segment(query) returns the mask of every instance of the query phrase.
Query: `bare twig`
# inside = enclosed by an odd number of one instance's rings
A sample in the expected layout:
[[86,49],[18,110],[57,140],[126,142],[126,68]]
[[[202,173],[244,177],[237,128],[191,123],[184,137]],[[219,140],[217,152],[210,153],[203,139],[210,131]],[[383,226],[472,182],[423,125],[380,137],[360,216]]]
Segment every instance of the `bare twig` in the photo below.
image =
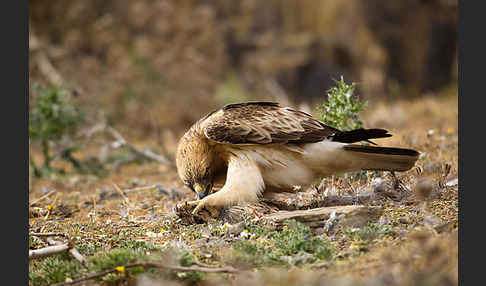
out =
[[113,185],[115,188],[120,194],[123,198],[127,206],[130,206],[130,202],[128,198],[124,193],[117,185],[113,183]]
[[[46,78],[50,83],[56,86],[61,86],[65,85],[65,81],[61,75],[50,61],[48,56],[43,45],[34,34],[32,31],[29,35],[29,50],[37,54],[34,58],[39,70]],[[68,88],[68,92],[72,95],[76,96],[77,95],[85,93],[79,86]]]
[[68,244],[63,244],[61,245],[49,246],[44,248],[32,250],[29,250],[29,259],[34,259],[42,257],[48,256],[65,252],[67,252],[70,248]]
[[31,206],[37,203],[50,196],[51,195],[57,191],[54,190],[52,191],[51,191],[39,198],[34,200],[31,202],[29,202],[29,206]]
[[128,193],[140,191],[152,189],[156,188],[161,184],[154,184],[152,185],[146,186],[134,188],[132,189],[128,189],[124,190],[125,195],[127,193]]
[[[183,272],[193,272],[220,273],[227,273],[231,274],[238,273],[242,272],[242,271],[229,266],[220,268],[210,268],[195,266],[187,267],[181,266],[163,265],[165,264],[146,262],[148,263],[136,263],[124,265],[123,268],[125,269],[137,267],[150,268],[158,268],[176,271]],[[52,286],[60,286],[77,284],[77,283],[102,277],[108,274],[113,273],[119,271],[115,268],[96,274],[94,274],[67,282],[63,282],[55,284],[52,284]]]
[[57,86],[59,86],[63,85],[64,81],[60,74],[59,74],[50,61],[47,56],[43,51],[39,51],[39,52],[36,59],[37,59],[37,63],[40,71],[51,83]]
[[57,236],[68,237],[68,235],[64,233],[58,233],[50,232],[48,233],[29,233],[29,236],[46,237]]
[[167,165],[173,168],[175,168],[175,164],[169,160],[149,150],[139,150],[132,145],[128,143],[120,133],[116,130],[110,126],[106,126],[106,130],[115,138],[120,146],[121,147],[126,147],[132,152],[136,155],[147,159],[155,161],[159,163]]
[[[88,262],[85,258],[76,248],[73,247],[69,249],[69,253],[79,262],[86,268],[88,268]],[[56,241],[51,238],[48,238],[47,241],[49,245],[62,245],[63,243],[59,241]],[[72,242],[67,245],[71,246]]]

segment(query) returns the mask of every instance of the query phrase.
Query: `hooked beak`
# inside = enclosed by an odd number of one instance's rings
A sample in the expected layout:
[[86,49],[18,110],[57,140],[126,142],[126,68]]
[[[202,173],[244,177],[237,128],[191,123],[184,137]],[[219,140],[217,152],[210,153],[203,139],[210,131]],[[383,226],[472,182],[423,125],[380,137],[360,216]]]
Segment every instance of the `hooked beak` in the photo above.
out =
[[198,184],[197,183],[194,187],[194,189],[197,195],[198,199],[202,199],[207,196],[209,192],[211,189],[211,185],[210,185],[205,188]]

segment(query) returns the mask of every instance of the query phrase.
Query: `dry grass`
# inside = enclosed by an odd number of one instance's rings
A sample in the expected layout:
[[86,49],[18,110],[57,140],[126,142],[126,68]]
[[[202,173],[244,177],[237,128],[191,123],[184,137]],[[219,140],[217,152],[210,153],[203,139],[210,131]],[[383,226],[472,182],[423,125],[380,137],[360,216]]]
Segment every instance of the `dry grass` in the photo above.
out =
[[[457,92],[452,88],[439,95],[428,95],[412,100],[402,100],[391,102],[371,102],[363,117],[365,127],[389,128],[394,137],[377,141],[380,145],[411,147],[425,154],[418,161],[419,168],[397,175],[411,195],[401,200],[390,198],[382,202],[384,210],[380,227],[386,226],[385,234],[373,234],[370,240],[354,234],[358,230],[350,230],[326,238],[335,248],[332,259],[297,266],[285,265],[276,268],[262,267],[255,273],[238,275],[216,274],[195,276],[191,274],[144,273],[150,276],[139,276],[141,285],[153,285],[154,281],[206,285],[216,282],[225,285],[247,284],[249,279],[256,285],[292,285],[296,284],[321,285],[457,285],[457,249],[458,185],[444,185],[458,176]],[[42,189],[49,188],[57,192],[30,206],[29,231],[34,232],[62,232],[75,239],[75,246],[89,259],[116,249],[136,251],[145,259],[164,259],[162,254],[170,249],[178,251],[183,249],[192,255],[197,263],[220,266],[235,261],[231,249],[235,242],[243,240],[240,231],[220,222],[186,226],[180,224],[172,211],[177,202],[193,199],[193,194],[181,185],[174,170],[154,163],[130,163],[111,171],[107,177],[100,179],[88,176],[69,175],[46,179],[34,179],[30,193],[30,202],[43,196]],[[333,181],[340,194],[350,194],[371,188],[371,174],[369,178],[360,180],[349,176]],[[428,179],[431,185],[426,201],[422,189],[415,193],[417,180]],[[42,271],[43,259],[29,263],[31,275],[49,275]],[[143,140],[130,140],[136,146],[158,146],[157,138],[149,137]],[[156,184],[161,187],[130,192],[122,195],[115,188],[114,183],[123,190]],[[119,275],[104,282],[122,285],[137,278]],[[290,197],[291,200],[310,199],[323,194],[306,192],[299,196]],[[34,159],[41,160],[38,150],[32,149]],[[62,256],[66,264],[76,261],[72,258]],[[69,271],[83,273],[74,265]],[[389,178],[383,174],[373,174],[381,176],[388,182]],[[31,248],[40,247],[37,243],[31,243]],[[96,149],[85,151],[96,154]],[[451,170],[446,174],[448,164]]]

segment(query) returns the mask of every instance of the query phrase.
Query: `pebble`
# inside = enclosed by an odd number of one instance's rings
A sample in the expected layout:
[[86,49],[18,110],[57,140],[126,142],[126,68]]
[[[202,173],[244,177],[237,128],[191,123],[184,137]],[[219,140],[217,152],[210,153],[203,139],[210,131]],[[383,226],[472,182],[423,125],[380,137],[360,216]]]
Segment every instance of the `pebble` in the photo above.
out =
[[408,224],[409,222],[409,220],[405,217],[400,217],[399,220],[400,223],[404,224]]

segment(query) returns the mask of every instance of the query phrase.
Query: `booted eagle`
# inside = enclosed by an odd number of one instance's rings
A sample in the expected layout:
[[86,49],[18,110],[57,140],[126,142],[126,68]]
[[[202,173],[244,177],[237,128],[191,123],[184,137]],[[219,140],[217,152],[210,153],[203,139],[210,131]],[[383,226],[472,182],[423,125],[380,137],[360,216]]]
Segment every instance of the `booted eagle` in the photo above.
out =
[[[405,171],[413,167],[419,155],[417,151],[409,149],[385,147],[368,146],[352,143],[393,136],[384,129],[357,129],[349,131],[342,131],[326,125],[304,112],[281,106],[273,102],[247,102],[227,105],[207,115],[195,123],[181,138],[177,149],[176,160],[178,175],[185,185],[197,194],[198,200],[185,203],[186,206],[194,206],[193,215],[205,206],[208,210],[250,202],[256,202],[261,196],[274,192],[293,191],[295,186],[307,186],[320,178],[349,171],[364,170]],[[223,186],[217,191],[213,193],[213,186]]]

